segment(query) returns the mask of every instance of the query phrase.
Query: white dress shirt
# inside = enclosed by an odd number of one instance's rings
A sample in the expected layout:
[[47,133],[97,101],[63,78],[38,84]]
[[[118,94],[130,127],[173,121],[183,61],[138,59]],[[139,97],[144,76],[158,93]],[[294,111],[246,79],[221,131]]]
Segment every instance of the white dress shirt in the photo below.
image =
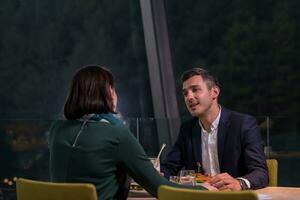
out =
[[221,107],[218,115],[211,125],[209,131],[206,131],[202,125],[200,120],[199,119],[199,123],[201,127],[202,156],[202,167],[204,171],[204,175],[205,174],[213,176],[220,173],[220,170],[218,156],[217,137],[219,120],[220,120],[221,111]]

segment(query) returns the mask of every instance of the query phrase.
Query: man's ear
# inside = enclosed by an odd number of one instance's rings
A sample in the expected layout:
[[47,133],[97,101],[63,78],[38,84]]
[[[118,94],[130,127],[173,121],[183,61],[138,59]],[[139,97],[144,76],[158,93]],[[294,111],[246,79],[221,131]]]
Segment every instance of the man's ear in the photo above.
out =
[[219,87],[215,85],[215,87],[214,85],[211,89],[211,93],[212,99],[215,99],[213,100],[217,99],[220,93],[220,88]]

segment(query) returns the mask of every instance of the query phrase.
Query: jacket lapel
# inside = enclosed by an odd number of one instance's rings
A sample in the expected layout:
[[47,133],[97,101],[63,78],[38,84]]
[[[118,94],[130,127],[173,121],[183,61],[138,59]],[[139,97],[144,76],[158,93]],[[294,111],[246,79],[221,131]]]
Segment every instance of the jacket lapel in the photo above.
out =
[[194,163],[196,167],[196,165],[197,161],[198,163],[199,161],[202,166],[202,155],[201,138],[201,129],[198,120],[195,123],[195,124],[192,129],[192,144],[193,152],[196,163]]
[[226,108],[222,107],[220,119],[218,127],[218,134],[217,138],[218,138],[217,144],[218,148],[218,155],[220,171],[222,172],[223,160],[223,152],[224,152],[226,136],[228,131],[229,121],[229,117],[230,113],[229,112]]

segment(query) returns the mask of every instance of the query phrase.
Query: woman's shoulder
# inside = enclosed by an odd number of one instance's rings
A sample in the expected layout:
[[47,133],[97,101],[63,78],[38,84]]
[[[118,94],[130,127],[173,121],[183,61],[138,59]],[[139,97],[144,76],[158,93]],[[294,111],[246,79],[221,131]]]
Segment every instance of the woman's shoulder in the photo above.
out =
[[52,122],[49,130],[53,132],[55,131],[53,130],[56,130],[60,128],[68,127],[69,126],[73,126],[79,123],[79,121],[75,120],[70,120],[62,119],[58,119],[60,120],[56,120]]
[[66,130],[66,128],[71,126],[72,124],[76,124],[76,121],[72,120],[68,120],[60,119],[61,120],[56,120],[52,122],[48,131],[49,132],[48,134],[49,138],[54,137],[54,135],[58,134],[62,129]]
[[117,126],[112,124],[108,122],[100,121],[91,121],[93,122],[88,122],[87,124],[90,128],[97,129],[106,129],[111,131],[120,132],[125,132],[129,130],[128,127],[124,126]]
[[96,134],[100,132],[106,135],[113,136],[111,137],[125,138],[129,137],[134,134],[132,134],[128,127],[124,126],[119,126],[113,125],[109,123],[103,122],[91,122],[87,124],[89,132],[92,132]]

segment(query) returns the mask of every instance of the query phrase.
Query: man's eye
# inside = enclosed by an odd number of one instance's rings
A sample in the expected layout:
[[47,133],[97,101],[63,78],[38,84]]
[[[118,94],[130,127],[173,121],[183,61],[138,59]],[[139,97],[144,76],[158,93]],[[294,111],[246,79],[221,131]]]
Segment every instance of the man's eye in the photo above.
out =
[[200,89],[198,88],[193,88],[192,91],[194,93],[200,91]]
[[183,96],[187,96],[187,91],[184,91],[183,94]]

